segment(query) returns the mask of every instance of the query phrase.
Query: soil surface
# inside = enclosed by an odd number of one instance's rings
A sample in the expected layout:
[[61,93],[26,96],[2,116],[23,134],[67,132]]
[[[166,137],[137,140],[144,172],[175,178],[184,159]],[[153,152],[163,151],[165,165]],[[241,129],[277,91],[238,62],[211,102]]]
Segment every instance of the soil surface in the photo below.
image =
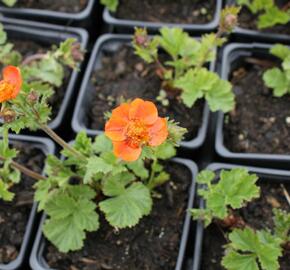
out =
[[262,78],[264,71],[269,69],[256,64],[247,64],[243,62],[232,72],[232,81],[236,98],[236,109],[225,117],[224,124],[224,143],[228,149],[234,152],[258,153],[281,154],[290,154],[290,96],[288,95],[278,98],[273,96],[273,91],[265,86]]
[[[51,49],[51,44],[43,43],[39,43],[27,40],[17,40],[13,39],[10,41],[14,44],[14,48],[22,54],[23,58],[24,59],[29,56],[38,53],[45,53],[49,50]],[[56,117],[63,100],[65,93],[69,80],[71,72],[69,68],[65,68],[65,72],[64,81],[61,87],[60,88],[56,88],[54,89],[55,93],[51,97],[49,100],[49,103],[52,109],[51,118],[52,120]]]
[[124,100],[133,99],[137,97],[152,101],[157,105],[160,116],[167,116],[180,123],[180,126],[187,128],[188,132],[185,137],[187,140],[192,139],[196,136],[201,125],[203,112],[204,102],[199,100],[192,108],[188,108],[174,95],[168,94],[169,106],[165,107],[155,100],[158,95],[161,87],[162,82],[156,74],[156,66],[145,64],[142,59],[134,54],[133,49],[127,45],[123,45],[117,52],[102,56],[102,68],[95,71],[91,79],[95,87],[95,91],[87,112],[87,126],[92,129],[103,130],[105,122],[104,117],[104,112],[110,111],[117,106]]
[[[26,176],[22,176],[21,183],[14,185],[10,190],[16,194],[12,202],[5,202],[0,199],[0,264],[6,264],[16,259],[20,250],[26,227],[33,202],[33,190],[32,186],[36,181]],[[18,143],[12,144],[20,151],[16,161],[27,166],[29,168],[40,173],[43,166],[45,156],[42,151],[27,143]]]
[[191,182],[191,173],[187,168],[180,164],[172,163],[167,169],[171,176],[170,181],[156,190],[162,194],[162,199],[155,199],[152,212],[149,216],[143,218],[140,223],[131,229],[124,229],[117,232],[101,217],[101,226],[99,231],[87,234],[83,250],[66,254],[59,253],[54,247],[48,244],[45,251],[45,257],[50,267],[61,270],[133,270],[174,270],[178,254],[181,236],[187,204],[189,187]]
[[[239,211],[239,215],[253,228],[259,230],[268,228],[272,230],[274,226],[272,216],[272,210],[274,206],[284,210],[289,211],[289,205],[287,202],[280,184],[275,183],[260,183],[261,191],[261,198],[255,200]],[[205,230],[202,254],[202,259],[201,270],[226,270],[220,264],[221,260],[224,255],[224,250],[222,246],[226,244],[226,241],[220,229],[214,223]],[[279,270],[288,270],[290,269],[289,265],[290,251],[286,250],[280,260],[280,266]],[[290,185],[283,184],[289,193],[290,191]],[[228,231],[224,232],[228,234]]]
[[[49,10],[63,12],[75,13],[79,12],[85,8],[87,4],[88,0],[18,0],[15,6],[13,7],[20,8],[29,8],[34,9]],[[1,4],[1,6],[6,6],[3,4]]]
[[144,1],[137,0],[120,0],[116,15],[119,18],[131,20],[136,20],[153,22],[176,23],[194,24],[195,23],[200,24],[204,24],[212,21],[215,13],[216,8],[215,0],[209,0],[207,1],[201,0],[142,0]]
[[[246,29],[257,30],[262,32],[282,34],[286,34],[290,35],[290,22],[284,25],[276,25],[273,27],[268,28],[264,29],[258,29],[257,27],[257,23],[259,15],[260,14],[252,14],[250,10],[248,8],[244,7],[243,7],[239,15],[239,26]],[[286,0],[281,0],[283,1],[275,1],[278,5],[280,8],[287,4],[290,1]]]

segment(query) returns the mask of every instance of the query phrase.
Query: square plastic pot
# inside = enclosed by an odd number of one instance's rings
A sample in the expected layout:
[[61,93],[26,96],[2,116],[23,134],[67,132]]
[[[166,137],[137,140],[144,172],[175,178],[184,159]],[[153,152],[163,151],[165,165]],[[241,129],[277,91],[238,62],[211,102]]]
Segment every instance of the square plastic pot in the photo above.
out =
[[43,9],[21,8],[12,7],[0,6],[0,12],[6,17],[18,19],[24,19],[36,21],[46,22],[50,23],[51,22],[59,24],[68,25],[80,25],[84,26],[88,25],[90,20],[90,16],[95,6],[97,1],[93,0],[88,0],[86,7],[82,11],[75,13],[63,12]]
[[[252,41],[267,42],[290,42],[290,35],[271,32],[263,32],[261,31],[248,29],[237,26],[233,31],[233,35],[237,37],[237,39],[240,39],[249,41],[254,42]],[[235,0],[226,0],[226,5],[232,6],[233,5],[237,5]]]
[[[218,155],[224,160],[231,162],[239,163],[244,164],[252,164],[256,166],[270,167],[275,168],[285,169],[290,167],[290,155],[275,154],[255,153],[246,153],[232,152],[225,146],[224,141],[224,134],[223,130],[224,118],[224,113],[219,112],[217,118],[217,122],[215,142],[215,149]],[[266,44],[254,43],[248,44],[238,43],[234,43],[226,46],[223,52],[221,67],[221,77],[226,80],[228,80],[233,66],[234,66],[236,61],[241,57],[247,57],[252,56],[256,54],[262,54],[269,55],[269,52],[268,52],[272,45]]]
[[[45,249],[46,241],[42,233],[42,226],[45,220],[45,215],[43,215],[42,220],[37,233],[30,258],[30,265],[33,270],[52,270],[47,264],[43,254]],[[187,210],[184,218],[183,231],[181,237],[178,256],[177,258],[175,270],[182,270],[184,266],[185,262],[185,253],[189,234],[191,223],[191,219],[190,215]],[[178,158],[175,158],[171,161],[184,165],[191,173],[192,177],[192,181],[188,191],[188,197],[187,208],[191,208],[193,205],[195,193],[195,179],[198,172],[198,169],[195,163],[190,160]]]
[[[68,38],[76,38],[80,42],[82,49],[86,48],[88,41],[88,35],[86,30],[79,28],[65,27],[54,25],[32,22],[10,19],[0,19],[4,26],[4,30],[8,33],[8,40],[11,38],[19,40],[23,39],[37,42],[48,45],[58,44]],[[76,90],[76,85],[79,79],[79,71],[73,70],[71,73],[65,93],[57,114],[56,117],[49,122],[49,127],[55,130],[60,128],[63,124],[67,123],[64,120],[69,106],[73,96]],[[62,126],[66,129],[68,127]]]
[[198,33],[202,33],[211,31],[215,30],[218,26],[220,17],[220,13],[222,6],[222,0],[216,0],[216,5],[213,20],[208,23],[204,24],[181,24],[173,23],[153,22],[139,21],[135,20],[131,20],[121,19],[114,16],[116,15],[112,13],[106,8],[104,9],[103,14],[103,19],[112,29],[119,33],[126,32],[133,32],[135,27],[140,27],[148,29],[149,32],[158,31],[162,27],[178,27],[188,31]]
[[[31,209],[26,227],[25,233],[23,239],[18,255],[16,259],[7,264],[0,264],[0,270],[23,270],[24,266],[23,264],[27,255],[29,254],[29,248],[32,241],[33,234],[33,230],[36,224],[37,206],[35,202]],[[45,155],[52,154],[55,152],[55,146],[53,142],[49,139],[41,137],[28,136],[24,135],[10,135],[8,139],[12,142],[23,142],[28,143],[41,150]]]
[[[100,37],[97,41],[92,52],[82,83],[81,88],[74,111],[72,121],[72,128],[76,133],[82,130],[86,131],[89,136],[96,136],[104,131],[98,130],[94,130],[87,127],[86,123],[87,121],[86,116],[86,112],[88,108],[88,104],[91,100],[92,95],[95,90],[91,82],[91,76],[93,72],[101,67],[101,58],[104,51],[114,52],[118,50],[121,45],[127,43],[129,44],[133,36],[128,35],[114,34],[105,34]],[[207,104],[206,103],[203,110],[202,123],[199,129],[196,137],[188,141],[182,141],[180,146],[191,150],[200,148],[204,143],[208,127],[210,112]],[[214,68],[214,63],[212,61],[210,68],[213,72]]]
[[[212,163],[206,168],[208,169],[217,172],[223,169],[229,170],[238,167],[244,167],[248,169],[252,173],[257,173],[258,177],[263,179],[260,181],[265,181],[275,183],[290,183],[289,179],[290,175],[290,172],[288,171],[269,169],[247,166],[233,165],[222,163]],[[195,242],[193,258],[193,264],[190,270],[200,270],[202,260],[201,255],[202,257],[203,236],[205,232],[204,225],[203,227],[203,222],[197,220],[197,224],[195,234]],[[204,201],[201,199],[199,199],[199,207],[204,209]]]

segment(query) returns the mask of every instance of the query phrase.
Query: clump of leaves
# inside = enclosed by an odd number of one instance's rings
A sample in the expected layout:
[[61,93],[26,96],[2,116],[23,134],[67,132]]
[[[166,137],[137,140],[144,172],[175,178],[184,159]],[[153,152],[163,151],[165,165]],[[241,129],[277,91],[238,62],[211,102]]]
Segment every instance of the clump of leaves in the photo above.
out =
[[258,20],[257,25],[259,29],[262,29],[272,27],[279,24],[287,24],[290,20],[290,7],[287,3],[285,7],[282,8],[282,9],[275,5],[275,4],[274,0],[237,0],[237,4],[247,7],[253,14],[258,15]]
[[40,53],[31,55],[24,59],[20,52],[14,49],[14,45],[7,40],[7,35],[2,26],[0,23],[0,63],[3,65],[10,65],[17,66],[21,69],[21,73],[23,84],[21,93],[14,102],[8,102],[1,105],[1,116],[5,119],[5,115],[10,117],[6,127],[19,134],[22,128],[28,128],[35,131],[39,126],[37,123],[31,120],[36,110],[38,113],[38,122],[45,124],[49,118],[51,109],[48,104],[51,97],[63,83],[66,67],[77,69],[78,64],[83,60],[83,53],[80,48],[80,44],[76,42],[75,38],[70,38],[60,43],[59,47],[53,46],[53,48],[45,53]]
[[[157,72],[163,81],[163,91],[159,98],[161,101],[165,100],[164,95],[164,90],[169,89],[177,89],[181,91],[181,99],[187,107],[192,107],[198,99],[205,98],[208,103],[211,110],[214,111],[220,110],[227,112],[233,109],[234,105],[234,96],[231,84],[227,81],[221,79],[216,73],[203,66],[216,58],[216,48],[224,44],[226,40],[222,35],[231,31],[237,23],[237,15],[240,9],[236,7],[228,7],[222,12],[219,30],[216,34],[213,33],[202,36],[201,40],[194,39],[181,29],[177,28],[169,28],[165,27],[160,29],[160,34],[150,38],[147,34],[146,29],[136,28],[134,37],[132,43],[136,54],[142,58],[146,63],[156,63],[157,67]],[[162,63],[160,59],[159,49],[167,53],[171,59]]]
[[238,209],[243,207],[245,203],[249,202],[255,198],[258,198],[260,194],[260,188],[256,184],[258,177],[254,174],[249,174],[247,170],[243,168],[235,168],[230,171],[222,170],[220,174],[220,178],[218,182],[214,183],[215,176],[214,172],[207,170],[202,171],[197,178],[197,183],[204,185],[198,189],[198,193],[206,202],[206,209],[192,209],[191,212],[194,219],[203,219],[205,226],[208,226],[214,218],[222,220],[226,219],[231,213],[231,209]]
[[268,87],[273,89],[273,93],[275,97],[280,97],[290,92],[290,50],[287,46],[279,44],[275,44],[270,50],[270,53],[275,56],[279,58],[282,62],[281,64],[281,68],[275,67],[268,70],[263,74],[263,79],[265,83]]
[[3,4],[4,3],[6,6],[10,7],[13,7],[17,2],[17,0],[1,0]]
[[102,4],[108,8],[111,12],[116,12],[117,8],[119,4],[119,0],[101,0],[101,4]]
[[198,189],[199,195],[206,201],[205,209],[192,209],[191,212],[194,219],[199,219],[204,221],[204,226],[207,226],[213,222],[225,225],[232,231],[226,236],[229,242],[225,246],[225,254],[220,264],[228,270],[247,269],[260,270],[279,270],[279,258],[283,253],[283,247],[289,242],[290,238],[289,234],[290,230],[290,213],[274,207],[273,212],[274,230],[264,229],[255,231],[244,222],[239,224],[235,223],[230,224],[225,222],[228,218],[233,217],[232,212],[233,209],[239,209],[245,206],[245,204],[260,196],[260,189],[256,184],[258,177],[254,174],[249,174],[247,170],[243,168],[235,168],[229,171],[222,170],[218,181],[216,181],[214,172],[207,170],[201,172],[197,178],[197,182],[203,186]]
[[237,229],[233,230],[229,235],[230,243],[226,245],[226,254],[222,260],[222,264],[227,270],[242,269],[251,269],[276,270],[280,269],[279,264],[279,257],[281,257],[283,253],[283,244],[289,242],[290,220],[290,213],[279,209],[273,209],[274,214],[273,218],[275,226],[273,234],[268,230],[261,230],[255,231],[251,228]]

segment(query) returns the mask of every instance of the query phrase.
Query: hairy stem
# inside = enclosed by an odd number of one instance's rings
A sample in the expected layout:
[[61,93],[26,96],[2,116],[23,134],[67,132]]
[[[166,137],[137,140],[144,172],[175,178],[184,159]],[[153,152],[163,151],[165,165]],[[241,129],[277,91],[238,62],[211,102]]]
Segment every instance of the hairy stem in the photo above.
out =
[[57,143],[61,146],[62,146],[62,148],[67,150],[77,157],[77,158],[86,159],[86,157],[78,151],[71,146],[60,137],[50,128],[46,125],[40,124],[41,129],[50,137]]
[[39,60],[43,59],[46,55],[47,54],[39,53],[37,54],[35,54],[27,57],[22,61],[21,65],[27,65],[37,60]]
[[[46,180],[47,178],[38,173],[33,171],[18,163],[14,161],[11,161],[11,166],[18,170],[22,173],[36,180]],[[7,160],[5,158],[0,156],[0,160],[3,161]]]

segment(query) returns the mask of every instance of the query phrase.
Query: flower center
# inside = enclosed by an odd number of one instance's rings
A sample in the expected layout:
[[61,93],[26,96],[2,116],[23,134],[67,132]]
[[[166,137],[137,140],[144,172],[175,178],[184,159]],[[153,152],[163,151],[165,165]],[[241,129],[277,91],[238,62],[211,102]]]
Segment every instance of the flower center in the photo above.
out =
[[13,94],[15,89],[15,86],[10,83],[10,82],[2,80],[1,82],[0,80],[0,96],[1,100],[3,99],[7,100],[13,98]]
[[149,139],[149,135],[148,130],[146,126],[142,121],[138,120],[131,120],[127,128],[126,137],[127,135],[127,143],[133,148],[137,148],[141,146],[143,144],[147,143]]

